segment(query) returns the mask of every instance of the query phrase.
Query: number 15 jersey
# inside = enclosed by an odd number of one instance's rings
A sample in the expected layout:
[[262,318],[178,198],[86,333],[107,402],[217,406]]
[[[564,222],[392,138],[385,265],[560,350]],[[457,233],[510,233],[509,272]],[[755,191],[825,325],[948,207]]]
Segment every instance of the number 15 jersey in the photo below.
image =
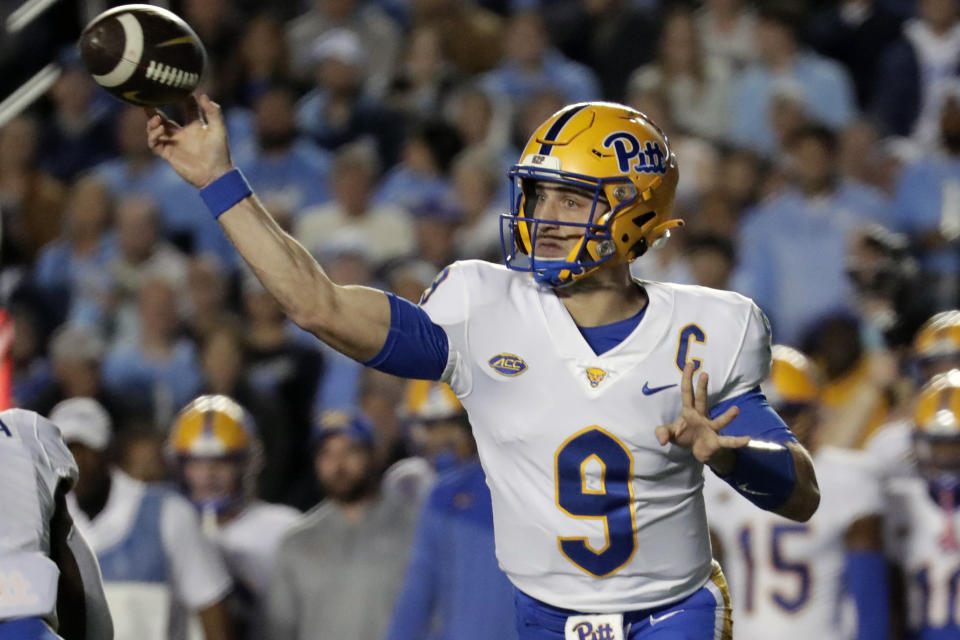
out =
[[700,589],[711,576],[712,560],[702,493],[703,467],[686,448],[657,443],[654,429],[677,418],[681,409],[680,379],[687,360],[710,374],[709,405],[745,394],[767,377],[770,360],[770,336],[765,319],[755,304],[738,294],[688,286],[642,282],[649,299],[643,319],[623,342],[601,355],[595,355],[554,291],[539,287],[530,276],[477,260],[452,264],[440,274],[421,304],[433,322],[444,328],[449,342],[449,360],[444,376],[467,409],[492,497],[497,556],[501,567],[518,589],[550,605],[586,612],[620,612],[654,607],[681,599]]

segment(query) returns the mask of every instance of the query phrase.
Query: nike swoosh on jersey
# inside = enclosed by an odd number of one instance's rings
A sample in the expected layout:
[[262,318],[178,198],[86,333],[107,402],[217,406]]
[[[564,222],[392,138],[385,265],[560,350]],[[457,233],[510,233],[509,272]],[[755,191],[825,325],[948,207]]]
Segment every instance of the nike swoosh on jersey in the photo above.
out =
[[659,392],[676,386],[676,383],[653,388],[649,387],[648,382],[645,382],[642,388],[642,393],[649,396],[655,394]]
[[773,494],[759,491],[751,490],[746,483],[741,483],[737,485],[737,489],[745,493],[758,496],[769,496]]
[[654,615],[650,615],[650,622],[651,626],[655,625],[682,612],[684,610],[676,610],[665,614],[659,617],[655,617]]

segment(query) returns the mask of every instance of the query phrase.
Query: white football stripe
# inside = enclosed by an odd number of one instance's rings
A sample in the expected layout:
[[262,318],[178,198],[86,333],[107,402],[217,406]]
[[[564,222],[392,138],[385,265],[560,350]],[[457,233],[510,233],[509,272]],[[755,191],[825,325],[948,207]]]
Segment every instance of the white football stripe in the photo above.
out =
[[129,13],[125,13],[117,17],[124,31],[125,44],[123,56],[116,66],[108,74],[96,75],[92,76],[99,85],[106,87],[114,87],[122,84],[131,78],[135,72],[143,54],[144,40],[142,28],[135,16]]

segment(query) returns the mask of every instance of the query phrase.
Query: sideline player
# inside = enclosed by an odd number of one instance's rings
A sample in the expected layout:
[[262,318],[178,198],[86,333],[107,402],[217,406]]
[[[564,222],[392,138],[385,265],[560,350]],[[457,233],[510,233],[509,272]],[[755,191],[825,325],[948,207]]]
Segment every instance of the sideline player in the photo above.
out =
[[913,418],[913,446],[917,467],[910,475],[894,478],[889,482],[886,521],[891,556],[903,575],[905,591],[907,637],[922,640],[944,640],[960,638],[960,622],[957,611],[957,587],[960,580],[960,441],[960,370],[955,369],[936,376],[923,387],[918,395]]
[[[821,388],[813,365],[806,356],[790,347],[773,346],[771,376],[762,386],[766,397],[813,456],[823,497],[818,511],[808,522],[798,523],[758,509],[713,476],[707,475],[704,490],[710,527],[720,544],[713,547],[731,586],[737,640],[758,640],[770,637],[773,629],[778,640],[829,640],[850,636],[862,640],[885,640],[888,629],[888,594],[883,546],[882,523],[883,504],[880,471],[874,459],[863,451],[818,445],[824,427],[817,398]],[[845,593],[852,597],[854,607],[848,608]],[[845,614],[855,611],[855,623]],[[856,626],[854,635],[847,628]]]
[[0,518],[0,637],[22,640],[109,640],[113,638],[113,626],[105,598],[98,564],[87,543],[75,527],[67,510],[65,497],[78,478],[77,465],[62,439],[58,428],[50,421],[32,411],[9,409],[0,413]]
[[498,561],[516,589],[520,638],[644,638],[669,634],[691,639],[730,637],[728,604],[723,577],[711,556],[702,492],[702,465],[708,465],[757,505],[796,520],[808,520],[820,502],[811,460],[759,391],[770,362],[769,328],[757,306],[735,293],[630,279],[628,264],[682,222],[670,218],[679,172],[665,135],[644,114],[610,102],[567,105],[537,128],[512,171],[511,214],[503,218],[505,267],[479,261],[458,262],[443,270],[418,307],[376,289],[333,284],[307,251],[278,226],[231,163],[221,109],[204,95],[188,106],[189,123],[182,127],[155,111],[147,125],[148,144],[200,193],[248,264],[295,322],[353,359],[395,375],[448,381],[468,411],[492,495]]
[[193,400],[176,417],[168,439],[168,450],[174,463],[177,478],[185,495],[199,511],[204,532],[218,544],[236,587],[229,603],[236,633],[240,637],[254,637],[261,631],[260,608],[270,582],[277,549],[284,535],[299,521],[301,514],[291,507],[263,502],[255,498],[256,482],[262,462],[262,450],[251,415],[239,404],[225,395],[204,395]]

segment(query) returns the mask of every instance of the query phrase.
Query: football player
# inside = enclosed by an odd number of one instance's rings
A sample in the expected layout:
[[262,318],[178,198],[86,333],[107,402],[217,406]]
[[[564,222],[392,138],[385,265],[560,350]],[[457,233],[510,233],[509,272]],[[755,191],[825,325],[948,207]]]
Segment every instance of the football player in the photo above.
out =
[[641,112],[611,103],[581,103],[564,107],[536,129],[511,172],[511,213],[501,219],[505,266],[479,261],[457,262],[443,270],[417,306],[376,289],[333,284],[309,253],[277,225],[231,162],[222,113],[206,96],[200,96],[185,127],[155,112],[147,126],[149,146],[195,187],[252,269],[294,321],[352,358],[393,375],[447,381],[467,409],[492,495],[497,557],[516,589],[520,638],[633,639],[667,635],[694,639],[730,636],[729,613],[723,577],[711,554],[701,487],[704,463],[758,505],[798,521],[809,519],[820,501],[811,460],[758,390],[770,367],[770,333],[762,313],[750,300],[733,293],[631,279],[628,265],[682,222],[670,219],[679,171],[665,134]]
[[168,450],[184,494],[198,509],[205,532],[217,542],[235,582],[235,592],[231,609],[241,637],[258,629],[255,609],[270,582],[275,553],[283,536],[299,519],[300,513],[291,507],[266,503],[255,498],[257,477],[262,461],[261,447],[251,416],[240,404],[225,395],[204,395],[193,400],[176,417],[168,439]]
[[60,430],[50,421],[31,411],[8,409],[0,414],[0,514],[0,638],[24,640],[109,640],[113,638],[113,627],[103,590],[99,566],[86,541],[74,526],[64,498],[78,479],[77,464],[61,438]]
[[933,378],[919,393],[913,416],[913,447],[918,469],[911,475],[895,478],[889,484],[886,517],[892,556],[901,570],[906,589],[906,623],[909,637],[924,640],[946,640],[960,637],[960,622],[957,611],[957,586],[960,579],[960,413],[960,370],[954,369]]
[[[881,640],[887,637],[888,595],[881,520],[883,505],[879,470],[872,458],[864,452],[818,445],[820,379],[811,361],[803,354],[787,346],[773,346],[771,376],[762,386],[765,396],[813,456],[823,499],[817,512],[808,522],[800,523],[758,509],[724,483],[709,475],[705,479],[708,517],[715,544],[714,552],[730,582],[737,639],[741,640],[762,640],[775,635],[778,640],[832,639],[855,637],[859,640]],[[856,634],[848,633],[850,612],[855,612]],[[846,592],[852,597],[852,608],[844,597]]]

